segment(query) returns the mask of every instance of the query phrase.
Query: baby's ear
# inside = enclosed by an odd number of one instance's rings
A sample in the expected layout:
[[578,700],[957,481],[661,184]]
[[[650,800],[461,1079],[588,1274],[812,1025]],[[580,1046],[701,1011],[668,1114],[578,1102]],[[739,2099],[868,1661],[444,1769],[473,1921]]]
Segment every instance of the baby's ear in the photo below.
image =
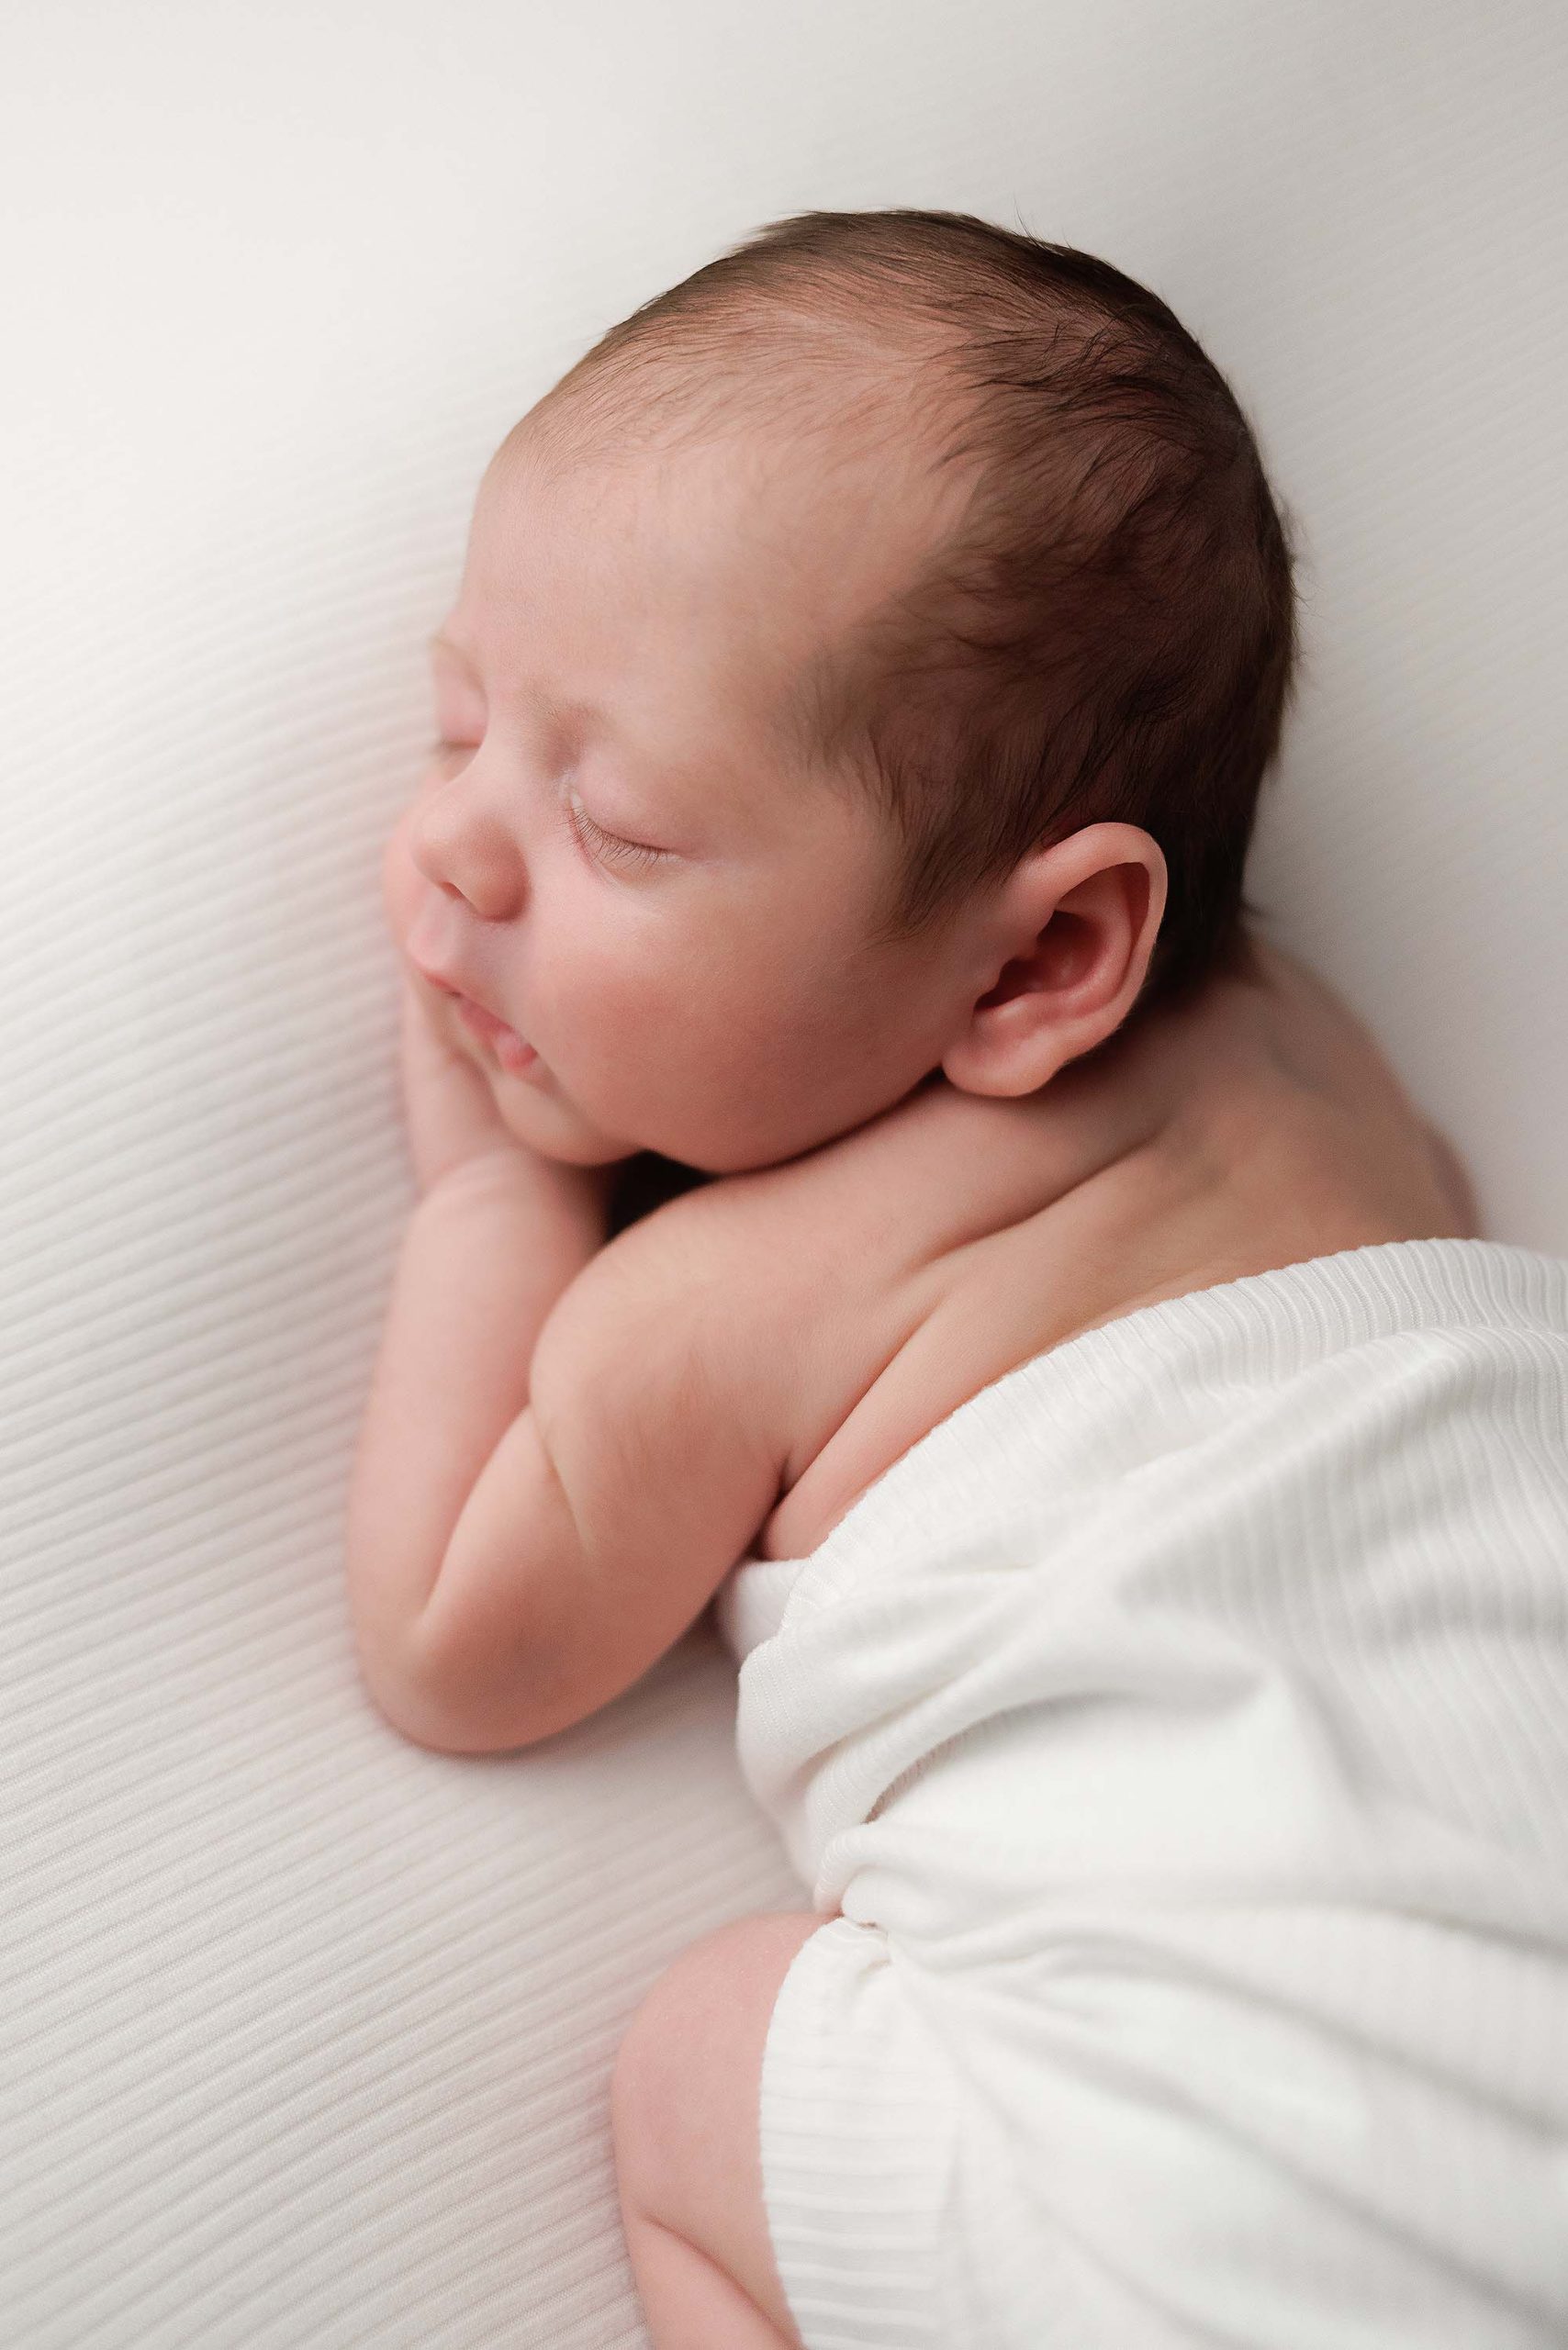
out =
[[975,976],[991,982],[973,1002],[943,1057],[943,1070],[955,1088],[982,1096],[1016,1098],[1037,1092],[1065,1068],[1096,1051],[1126,1023],[1142,989],[1164,909],[1167,883],[1164,854],[1148,833],[1126,824],[1097,823],[1021,860],[990,921],[984,959],[973,966]]

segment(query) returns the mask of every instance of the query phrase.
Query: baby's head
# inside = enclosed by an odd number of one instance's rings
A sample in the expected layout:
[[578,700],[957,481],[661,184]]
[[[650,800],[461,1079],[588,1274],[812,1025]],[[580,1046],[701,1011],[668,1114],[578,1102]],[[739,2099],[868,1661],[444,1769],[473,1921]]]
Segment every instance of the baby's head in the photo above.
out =
[[554,1157],[589,1165],[651,1149],[715,1173],[773,1164],[865,1123],[935,1072],[977,1094],[1025,1095],[1122,1029],[1249,965],[1241,878],[1260,779],[1277,745],[1296,649],[1291,554],[1250,431],[1223,378],[1161,302],[1101,261],[957,215],[812,213],[776,224],[616,325],[509,434],[481,483],[460,595],[433,650],[442,751],[409,821],[409,848],[430,890],[409,934],[410,952],[526,1036],[539,1058],[515,1074],[457,1024],[515,1132]]

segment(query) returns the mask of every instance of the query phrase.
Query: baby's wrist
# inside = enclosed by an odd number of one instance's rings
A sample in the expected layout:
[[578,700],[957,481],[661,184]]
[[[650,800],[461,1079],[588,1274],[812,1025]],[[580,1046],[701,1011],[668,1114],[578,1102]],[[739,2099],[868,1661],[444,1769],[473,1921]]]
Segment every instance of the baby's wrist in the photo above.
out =
[[552,1158],[516,1138],[468,1155],[443,1170],[421,1192],[420,1207],[433,1200],[447,1202],[498,1195],[510,1198],[532,1216],[567,1223],[597,1247],[602,1245],[607,1234],[615,1165],[582,1167]]

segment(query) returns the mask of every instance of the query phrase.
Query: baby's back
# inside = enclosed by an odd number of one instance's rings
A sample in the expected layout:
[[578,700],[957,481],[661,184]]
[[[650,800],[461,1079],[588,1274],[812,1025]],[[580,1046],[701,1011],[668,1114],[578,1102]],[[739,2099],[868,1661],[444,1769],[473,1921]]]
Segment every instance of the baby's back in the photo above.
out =
[[654,1220],[688,1264],[714,1250],[728,1274],[713,1326],[727,1375],[767,1401],[782,1470],[780,1494],[754,1546],[765,1560],[807,1556],[882,1472],[962,1403],[1022,1362],[1143,1305],[1279,1267],[1382,1241],[1473,1234],[1473,1214],[1450,1153],[1425,1126],[1365,1031],[1313,976],[1272,951],[1259,952],[1257,980],[1218,981],[1190,1009],[1158,1013],[1023,1101],[975,1098],[935,1077],[867,1126],[780,1167],[722,1180],[666,1204]]

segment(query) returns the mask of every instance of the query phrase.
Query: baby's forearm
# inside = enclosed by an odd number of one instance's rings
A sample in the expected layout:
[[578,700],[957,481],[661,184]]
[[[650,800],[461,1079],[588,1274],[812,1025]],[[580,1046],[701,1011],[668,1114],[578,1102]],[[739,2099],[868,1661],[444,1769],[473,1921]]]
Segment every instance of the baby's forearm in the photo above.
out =
[[434,1186],[416,1205],[405,1232],[354,1460],[347,1507],[346,1569],[351,1617],[363,1667],[373,1691],[424,1606],[464,1506],[501,1437],[528,1404],[530,1368],[537,1338],[555,1302],[605,1240],[609,1170],[577,1169],[521,1151],[514,1158],[492,1158]]

